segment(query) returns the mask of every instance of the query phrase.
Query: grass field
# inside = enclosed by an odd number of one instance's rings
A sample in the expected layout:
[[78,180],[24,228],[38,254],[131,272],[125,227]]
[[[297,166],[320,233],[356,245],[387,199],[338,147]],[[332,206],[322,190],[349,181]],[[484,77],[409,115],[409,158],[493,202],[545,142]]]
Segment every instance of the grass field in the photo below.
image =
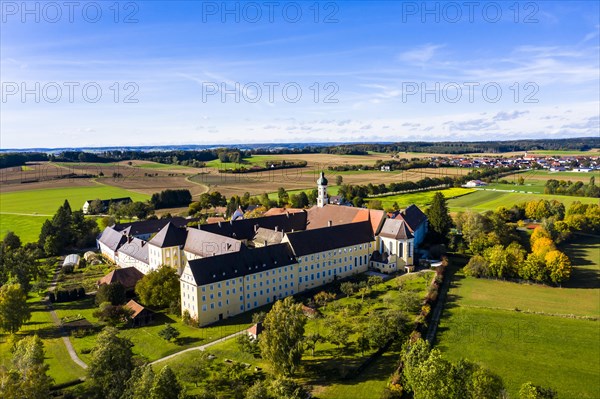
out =
[[564,246],[563,250],[572,256],[574,271],[570,288],[556,288],[483,279],[466,278],[460,272],[455,275],[437,337],[437,346],[451,359],[467,358],[488,367],[503,378],[511,398],[516,398],[520,385],[527,381],[551,387],[557,391],[559,398],[600,398],[600,286],[598,282],[598,274],[600,270],[600,237],[577,238],[576,242]]
[[585,203],[598,203],[598,199],[594,198],[554,195],[517,193],[488,190],[482,190],[480,189],[470,194],[448,200],[448,206],[452,212],[471,210],[479,211],[494,210],[501,206],[509,208],[516,204],[534,200],[545,199],[550,200],[555,199],[563,203],[568,208],[573,202],[578,201]]
[[412,204],[419,206],[428,206],[431,202],[436,192],[440,192],[448,199],[457,197],[472,193],[477,190],[466,188],[450,188],[448,189],[427,191],[395,195],[372,198],[370,198],[366,201],[380,200],[384,209],[389,208],[396,202],[401,207],[405,207]]
[[67,198],[73,210],[81,209],[81,207],[86,200],[98,198],[105,199],[123,197],[131,197],[134,201],[147,200],[149,196],[123,189],[104,185],[98,185],[89,187],[58,188],[52,189],[5,192],[0,193],[0,236],[4,236],[8,229],[14,231],[25,242],[37,240],[42,224],[47,218],[52,216]]
[[[42,338],[46,354],[45,361],[50,367],[48,374],[54,379],[54,384],[60,384],[75,380],[86,373],[85,371],[71,360],[62,339],[59,335],[58,330],[53,323],[50,314],[44,305],[40,302],[41,298],[37,295],[33,295],[28,300],[32,313],[32,317],[23,327],[19,333],[20,336],[31,334],[37,334]],[[0,365],[9,365],[11,355],[9,345],[7,342],[8,335],[4,334],[0,336]]]

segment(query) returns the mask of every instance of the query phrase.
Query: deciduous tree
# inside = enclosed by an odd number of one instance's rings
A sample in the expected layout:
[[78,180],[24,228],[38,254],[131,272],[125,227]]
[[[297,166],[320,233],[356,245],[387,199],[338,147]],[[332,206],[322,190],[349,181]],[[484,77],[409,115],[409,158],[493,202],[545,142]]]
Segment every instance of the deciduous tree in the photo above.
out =
[[155,270],[147,274],[136,284],[135,291],[139,296],[142,303],[147,306],[162,308],[167,307],[180,299],[180,284],[178,275],[176,270],[170,267],[164,265]]
[[20,284],[16,283],[6,284],[0,287],[0,329],[13,334],[17,332],[26,321],[30,319],[31,315],[27,302],[27,298],[25,293],[22,289]]
[[130,377],[133,369],[132,352],[132,343],[129,339],[118,336],[118,330],[112,327],[107,327],[98,334],[95,346],[91,353],[91,361],[89,362],[88,375],[92,390],[96,391],[101,397],[108,399],[119,399],[124,392],[126,384]]
[[301,304],[295,304],[292,297],[288,297],[281,301],[277,301],[271,310],[267,315],[264,322],[264,332],[262,333],[259,345],[261,350],[262,357],[268,361],[276,372],[286,375],[292,375],[295,371],[299,364],[302,356],[303,348],[302,341],[304,334],[304,327],[306,323],[306,318],[302,311]]

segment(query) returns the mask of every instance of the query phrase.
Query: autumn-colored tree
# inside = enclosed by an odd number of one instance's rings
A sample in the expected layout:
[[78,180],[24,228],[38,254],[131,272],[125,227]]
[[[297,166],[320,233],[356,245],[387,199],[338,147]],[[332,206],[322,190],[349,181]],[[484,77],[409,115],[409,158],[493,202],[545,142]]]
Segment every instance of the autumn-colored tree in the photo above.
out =
[[557,284],[560,284],[565,281],[569,279],[572,269],[570,261],[567,255],[557,250],[553,250],[546,253],[545,258],[546,266],[549,272],[549,276],[551,281]]
[[544,256],[550,251],[551,251],[555,250],[555,246],[554,242],[550,239],[545,237],[542,237],[538,239],[532,244],[532,253],[533,253],[540,256]]

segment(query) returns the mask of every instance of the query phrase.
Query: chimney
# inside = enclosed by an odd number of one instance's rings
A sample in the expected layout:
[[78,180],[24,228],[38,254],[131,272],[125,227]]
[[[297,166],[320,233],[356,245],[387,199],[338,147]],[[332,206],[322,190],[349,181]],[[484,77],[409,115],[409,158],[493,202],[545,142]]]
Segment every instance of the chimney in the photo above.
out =
[[128,236],[127,238],[127,242],[130,243],[132,243],[130,242],[134,239],[133,238],[132,236]]
[[332,220],[329,220],[328,223],[328,227],[332,227],[333,223]]
[[222,225],[221,221],[218,221],[218,225],[220,229],[222,226]]
[[254,227],[255,234],[257,232],[259,228],[259,224],[255,224]]
[[266,240],[264,240],[264,245],[265,247],[268,246],[268,241]]
[[278,226],[275,226],[274,231],[277,232],[278,230]]

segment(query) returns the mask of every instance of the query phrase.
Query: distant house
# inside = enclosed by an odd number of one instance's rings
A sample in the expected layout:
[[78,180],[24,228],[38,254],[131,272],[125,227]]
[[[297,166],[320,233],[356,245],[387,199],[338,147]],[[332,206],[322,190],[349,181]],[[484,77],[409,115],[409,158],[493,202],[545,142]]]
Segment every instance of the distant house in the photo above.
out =
[[391,169],[389,165],[383,165],[380,170],[383,172],[387,172],[391,171]]
[[145,275],[133,267],[127,267],[129,268],[116,269],[112,271],[98,281],[98,286],[105,284],[109,284],[119,282],[124,286],[127,291],[132,291],[137,283],[137,282]]
[[462,186],[468,188],[472,188],[485,186],[488,184],[480,180],[471,180]]
[[[101,204],[101,212],[106,212],[109,208],[112,203],[128,204],[133,202],[131,198],[129,197],[122,197],[124,198],[119,198],[103,200],[100,200]],[[84,214],[88,214],[90,209],[89,208],[93,201],[97,201],[95,200],[88,200],[82,205],[82,210]]]
[[132,311],[131,319],[131,323],[134,327],[137,326],[143,326],[151,323],[153,320],[154,313],[135,301],[131,299],[124,307]]

